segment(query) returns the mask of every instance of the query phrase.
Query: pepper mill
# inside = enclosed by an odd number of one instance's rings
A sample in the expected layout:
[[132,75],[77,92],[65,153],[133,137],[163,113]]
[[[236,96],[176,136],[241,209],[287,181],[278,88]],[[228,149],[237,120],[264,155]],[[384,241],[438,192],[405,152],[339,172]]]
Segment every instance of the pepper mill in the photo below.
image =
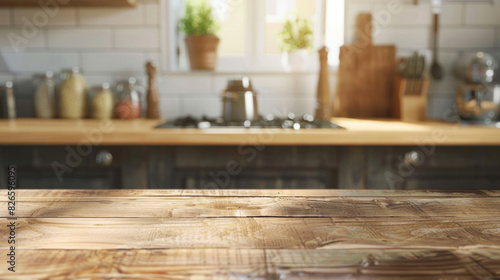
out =
[[149,119],[159,119],[159,111],[158,107],[159,101],[158,93],[156,83],[156,77],[157,69],[155,65],[150,61],[146,63],[146,67],[148,78],[147,102],[147,110],[146,117]]
[[328,50],[325,45],[319,50],[320,64],[320,69],[318,85],[317,90],[317,105],[316,109],[315,118],[321,120],[326,121],[330,121],[330,111],[329,106],[330,106],[329,102],[330,96],[329,77],[328,64]]

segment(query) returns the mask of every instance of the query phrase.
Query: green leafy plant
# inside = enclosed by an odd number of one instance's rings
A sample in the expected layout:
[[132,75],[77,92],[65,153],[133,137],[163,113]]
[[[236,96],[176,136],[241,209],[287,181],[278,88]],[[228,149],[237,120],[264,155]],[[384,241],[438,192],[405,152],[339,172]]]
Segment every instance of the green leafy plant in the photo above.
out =
[[219,23],[216,17],[212,7],[206,0],[188,0],[186,4],[186,8],[184,17],[180,21],[180,30],[188,35],[216,35],[219,29]]
[[301,49],[311,49],[313,46],[313,31],[311,22],[307,19],[304,18],[302,19],[296,16],[292,18],[285,21],[282,29],[279,34],[281,43],[281,47],[282,51],[288,52]]

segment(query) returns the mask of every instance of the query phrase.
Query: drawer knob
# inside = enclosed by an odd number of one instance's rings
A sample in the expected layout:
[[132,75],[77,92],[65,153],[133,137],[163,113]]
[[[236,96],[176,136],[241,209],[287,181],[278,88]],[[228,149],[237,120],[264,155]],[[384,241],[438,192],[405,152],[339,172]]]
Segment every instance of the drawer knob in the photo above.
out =
[[410,166],[410,165],[417,166],[421,164],[422,164],[423,157],[421,156],[420,152],[414,151],[409,151],[411,152],[407,152],[404,156],[404,161],[405,165]]
[[102,166],[110,166],[113,161],[113,156],[109,151],[105,150],[102,150],[98,152],[96,156],[96,164]]

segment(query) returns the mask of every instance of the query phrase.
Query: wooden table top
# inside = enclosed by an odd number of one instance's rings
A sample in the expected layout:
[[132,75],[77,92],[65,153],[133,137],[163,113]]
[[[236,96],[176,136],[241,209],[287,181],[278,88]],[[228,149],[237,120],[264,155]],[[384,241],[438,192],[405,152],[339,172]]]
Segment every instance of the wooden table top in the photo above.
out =
[[0,197],[2,265],[0,279],[334,279],[403,279],[452,279],[500,279],[500,191],[446,192],[442,191],[318,190],[16,190],[16,253],[18,264],[15,274],[7,270],[6,257],[8,232],[5,228],[8,216],[6,195]]
[[342,118],[336,118],[331,120],[346,129],[314,129],[300,130],[225,128],[217,128],[205,130],[199,129],[153,129],[164,121],[158,120],[114,120],[110,122],[103,122],[95,120],[48,120],[34,119],[0,120],[0,145],[73,145],[80,144],[105,145],[347,145],[351,146],[360,145],[427,145],[446,146],[457,145],[496,146],[500,145],[500,129],[493,127],[467,127],[449,123],[435,122],[406,123],[393,120],[365,120]]

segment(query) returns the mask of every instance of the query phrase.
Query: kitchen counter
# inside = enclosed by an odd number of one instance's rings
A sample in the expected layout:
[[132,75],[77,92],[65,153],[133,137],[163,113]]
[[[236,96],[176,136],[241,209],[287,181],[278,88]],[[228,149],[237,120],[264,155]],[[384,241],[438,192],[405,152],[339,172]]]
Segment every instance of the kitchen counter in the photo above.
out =
[[55,120],[21,119],[12,121],[0,120],[0,145],[73,145],[81,143],[91,143],[95,145],[239,145],[243,144],[264,145],[413,145],[424,143],[428,145],[486,145],[500,145],[500,129],[492,127],[469,127],[446,123],[438,122],[406,123],[392,120],[363,120],[336,118],[331,121],[347,129],[314,129],[297,131],[277,129],[247,129],[221,128],[204,130],[196,129],[153,129],[163,121],[157,120],[140,120],[126,121],[114,120],[110,122],[102,122],[94,120]]
[[[0,196],[2,226],[15,221],[16,255],[17,266],[15,274],[7,270],[5,260],[0,271],[0,279],[101,279],[105,278],[122,279],[328,279],[336,278],[363,279],[391,279],[403,275],[416,279],[497,279],[500,275],[500,191],[453,192],[419,191],[309,190],[39,190],[16,190],[16,220],[7,220],[7,196]],[[1,239],[7,241],[9,231],[1,230]],[[8,242],[2,242],[1,248],[4,253],[8,250]]]

